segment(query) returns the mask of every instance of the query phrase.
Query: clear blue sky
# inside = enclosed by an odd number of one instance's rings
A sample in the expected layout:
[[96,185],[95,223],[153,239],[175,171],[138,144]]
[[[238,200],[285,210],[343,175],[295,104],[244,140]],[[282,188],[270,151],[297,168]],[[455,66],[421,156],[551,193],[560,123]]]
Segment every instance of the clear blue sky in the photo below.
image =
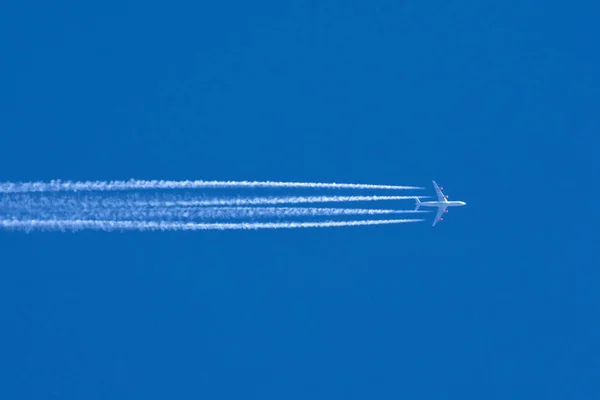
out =
[[432,230],[428,224],[326,230],[175,233],[0,233],[0,399],[591,399],[600,397],[600,356],[598,223],[599,141],[600,2],[594,1],[281,1],[150,2],[146,1],[23,1],[0,5],[0,181],[63,179],[224,179],[337,181],[428,186],[432,178],[443,184],[449,197],[469,202]]

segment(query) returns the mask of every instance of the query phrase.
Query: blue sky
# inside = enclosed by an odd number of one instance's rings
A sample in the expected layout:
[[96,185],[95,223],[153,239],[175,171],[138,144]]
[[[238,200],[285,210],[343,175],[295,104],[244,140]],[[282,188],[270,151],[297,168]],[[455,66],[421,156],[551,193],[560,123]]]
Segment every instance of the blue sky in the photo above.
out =
[[596,207],[589,207],[598,195],[600,53],[598,49],[600,4],[592,1],[428,1],[233,1],[174,3],[107,1],[102,3],[21,1],[0,6],[0,136],[2,181],[62,179],[229,179],[357,182],[428,186],[435,178],[452,198],[468,201],[432,230],[428,224],[326,230],[174,233],[0,233],[3,259],[0,275],[0,397],[13,399],[246,398],[268,399],[345,398],[466,399],[597,398],[600,393],[600,341]]

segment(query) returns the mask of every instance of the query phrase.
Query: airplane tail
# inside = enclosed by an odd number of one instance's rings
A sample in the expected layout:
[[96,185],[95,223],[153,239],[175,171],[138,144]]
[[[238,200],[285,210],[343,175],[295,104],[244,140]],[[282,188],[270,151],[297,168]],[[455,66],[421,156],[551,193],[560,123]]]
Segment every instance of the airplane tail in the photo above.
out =
[[415,205],[415,210],[419,210],[420,204],[421,206],[421,202],[418,197],[415,197],[416,204]]

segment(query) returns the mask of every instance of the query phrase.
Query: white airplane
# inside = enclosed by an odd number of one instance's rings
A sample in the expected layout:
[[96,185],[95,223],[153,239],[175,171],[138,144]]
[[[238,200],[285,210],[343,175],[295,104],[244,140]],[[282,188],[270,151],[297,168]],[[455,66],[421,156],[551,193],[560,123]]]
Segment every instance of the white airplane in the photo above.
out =
[[416,197],[416,206],[415,210],[418,210],[420,206],[429,207],[438,207],[438,211],[432,226],[436,226],[437,222],[443,220],[441,217],[444,212],[448,212],[447,208],[455,206],[463,206],[467,204],[462,201],[448,201],[448,196],[445,196],[442,192],[442,188],[437,185],[435,181],[432,181],[437,195],[438,201],[432,201],[422,202]]

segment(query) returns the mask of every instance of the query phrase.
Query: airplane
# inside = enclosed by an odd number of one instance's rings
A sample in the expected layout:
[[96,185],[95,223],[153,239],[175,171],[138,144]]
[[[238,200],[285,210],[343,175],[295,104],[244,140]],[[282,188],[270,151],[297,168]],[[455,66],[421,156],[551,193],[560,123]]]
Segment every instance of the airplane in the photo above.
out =
[[460,201],[448,201],[448,196],[445,196],[442,191],[443,188],[439,187],[435,181],[432,181],[437,195],[437,201],[432,201],[422,202],[416,197],[416,205],[415,210],[418,210],[420,206],[429,207],[438,207],[438,211],[432,226],[436,226],[437,222],[443,220],[441,217],[443,213],[448,212],[447,208],[455,206],[462,206],[466,205],[466,202]]

